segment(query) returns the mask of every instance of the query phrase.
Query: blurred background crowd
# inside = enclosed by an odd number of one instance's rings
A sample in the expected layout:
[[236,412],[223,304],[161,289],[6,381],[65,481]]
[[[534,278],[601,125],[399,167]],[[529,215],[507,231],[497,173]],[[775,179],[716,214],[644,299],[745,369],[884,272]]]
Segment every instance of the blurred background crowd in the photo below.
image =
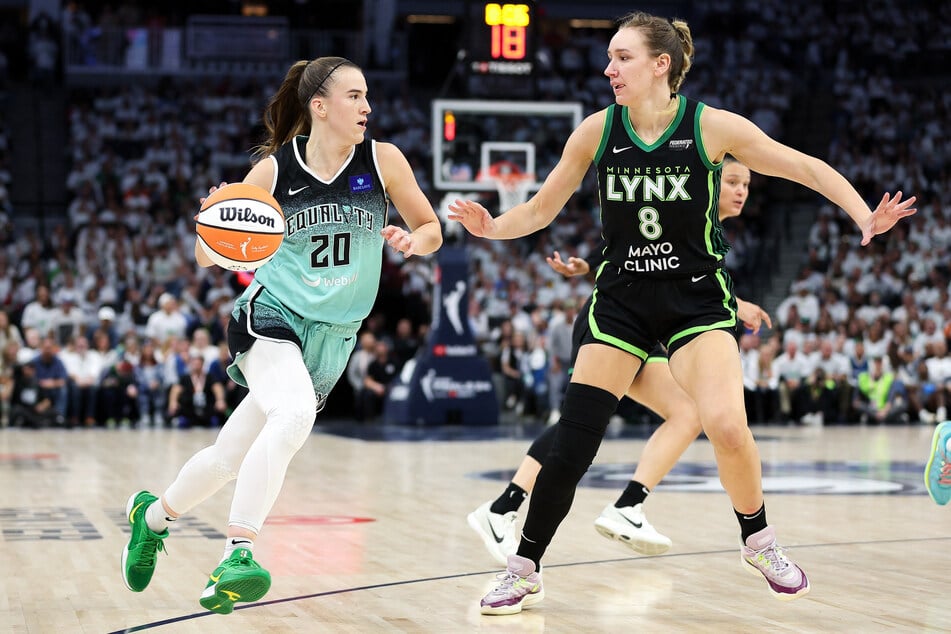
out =
[[[260,140],[262,107],[281,81],[284,63],[276,73],[140,73],[111,83],[85,79],[114,55],[127,57],[140,33],[145,32],[145,67],[158,54],[149,43],[183,15],[142,5],[68,2],[53,13],[38,13],[21,33],[0,29],[0,400],[3,426],[219,426],[244,393],[227,376],[226,328],[233,300],[250,279],[245,275],[194,265],[194,213],[210,186],[242,179],[249,166],[249,149]],[[884,191],[918,195],[919,214],[864,248],[850,219],[799,186],[754,175],[744,215],[724,224],[732,249],[727,259],[741,297],[760,304],[772,316],[773,328],[739,333],[750,422],[784,424],[933,423],[946,417],[951,381],[949,283],[951,279],[951,149],[942,131],[951,117],[947,56],[951,41],[951,5],[940,2],[851,1],[815,3],[713,1],[680,3],[696,37],[696,63],[687,76],[683,94],[745,114],[774,137],[826,160],[849,177],[873,208]],[[591,277],[562,278],[544,260],[556,249],[564,256],[589,256],[599,241],[597,188],[592,176],[549,228],[519,241],[468,241],[472,277],[469,316],[481,350],[493,366],[501,408],[513,415],[549,420],[559,406],[571,324],[593,286]],[[346,376],[328,400],[327,416],[377,420],[388,385],[425,341],[430,320],[434,260],[387,254],[377,306],[366,322]],[[447,50],[442,74],[422,67],[410,44],[421,35],[397,20],[386,42],[374,34],[367,58],[349,54],[368,71],[371,104],[370,135],[401,146],[435,207],[443,196],[432,188],[429,100],[447,95],[456,50]],[[536,99],[579,100],[588,114],[611,103],[603,70],[610,28],[550,26],[539,39]],[[652,414],[627,402],[618,413],[630,421],[651,421]],[[345,41],[331,37],[299,56],[349,53],[325,47]],[[315,26],[300,12],[293,24]],[[47,176],[59,160],[61,178]],[[28,114],[41,122],[28,131]]]

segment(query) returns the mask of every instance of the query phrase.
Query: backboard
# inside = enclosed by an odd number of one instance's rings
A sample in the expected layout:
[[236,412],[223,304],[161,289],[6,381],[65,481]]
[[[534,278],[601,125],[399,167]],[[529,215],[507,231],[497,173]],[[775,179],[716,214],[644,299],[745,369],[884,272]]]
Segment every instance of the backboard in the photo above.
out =
[[434,187],[442,191],[496,191],[496,182],[479,178],[494,162],[509,161],[515,164],[525,173],[535,175],[528,191],[536,192],[559,159],[564,144],[573,130],[581,123],[583,116],[582,104],[575,102],[557,102],[436,99],[432,103],[432,143]]

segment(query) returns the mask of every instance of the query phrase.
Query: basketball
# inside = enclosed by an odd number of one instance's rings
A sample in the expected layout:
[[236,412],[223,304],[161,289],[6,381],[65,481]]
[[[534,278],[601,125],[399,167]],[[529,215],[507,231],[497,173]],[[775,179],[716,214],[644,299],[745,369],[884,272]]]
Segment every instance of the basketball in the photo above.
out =
[[217,266],[234,271],[253,271],[267,262],[275,255],[283,240],[285,228],[284,216],[280,205],[268,191],[256,185],[244,183],[232,183],[218,189],[206,198],[197,217],[197,237],[203,251]]

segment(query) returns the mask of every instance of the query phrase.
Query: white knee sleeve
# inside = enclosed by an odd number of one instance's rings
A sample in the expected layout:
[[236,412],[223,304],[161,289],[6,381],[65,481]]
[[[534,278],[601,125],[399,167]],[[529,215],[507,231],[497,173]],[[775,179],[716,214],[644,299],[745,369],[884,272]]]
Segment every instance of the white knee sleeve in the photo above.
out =
[[310,376],[297,347],[287,343],[278,343],[259,340],[255,343],[242,364],[242,370],[247,378],[251,392],[266,417],[266,423],[248,451],[240,468],[229,523],[258,533],[279,494],[290,461],[310,435],[315,419],[317,402]]

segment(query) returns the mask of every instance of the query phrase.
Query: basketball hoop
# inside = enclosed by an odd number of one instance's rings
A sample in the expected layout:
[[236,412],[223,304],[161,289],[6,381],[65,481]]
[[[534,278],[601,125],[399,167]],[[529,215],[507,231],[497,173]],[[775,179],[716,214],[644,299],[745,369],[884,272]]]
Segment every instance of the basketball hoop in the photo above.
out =
[[533,175],[525,172],[516,164],[510,161],[502,160],[491,164],[488,168],[480,172],[479,180],[488,180],[494,182],[499,199],[500,212],[505,211],[527,200],[530,187],[534,181]]

